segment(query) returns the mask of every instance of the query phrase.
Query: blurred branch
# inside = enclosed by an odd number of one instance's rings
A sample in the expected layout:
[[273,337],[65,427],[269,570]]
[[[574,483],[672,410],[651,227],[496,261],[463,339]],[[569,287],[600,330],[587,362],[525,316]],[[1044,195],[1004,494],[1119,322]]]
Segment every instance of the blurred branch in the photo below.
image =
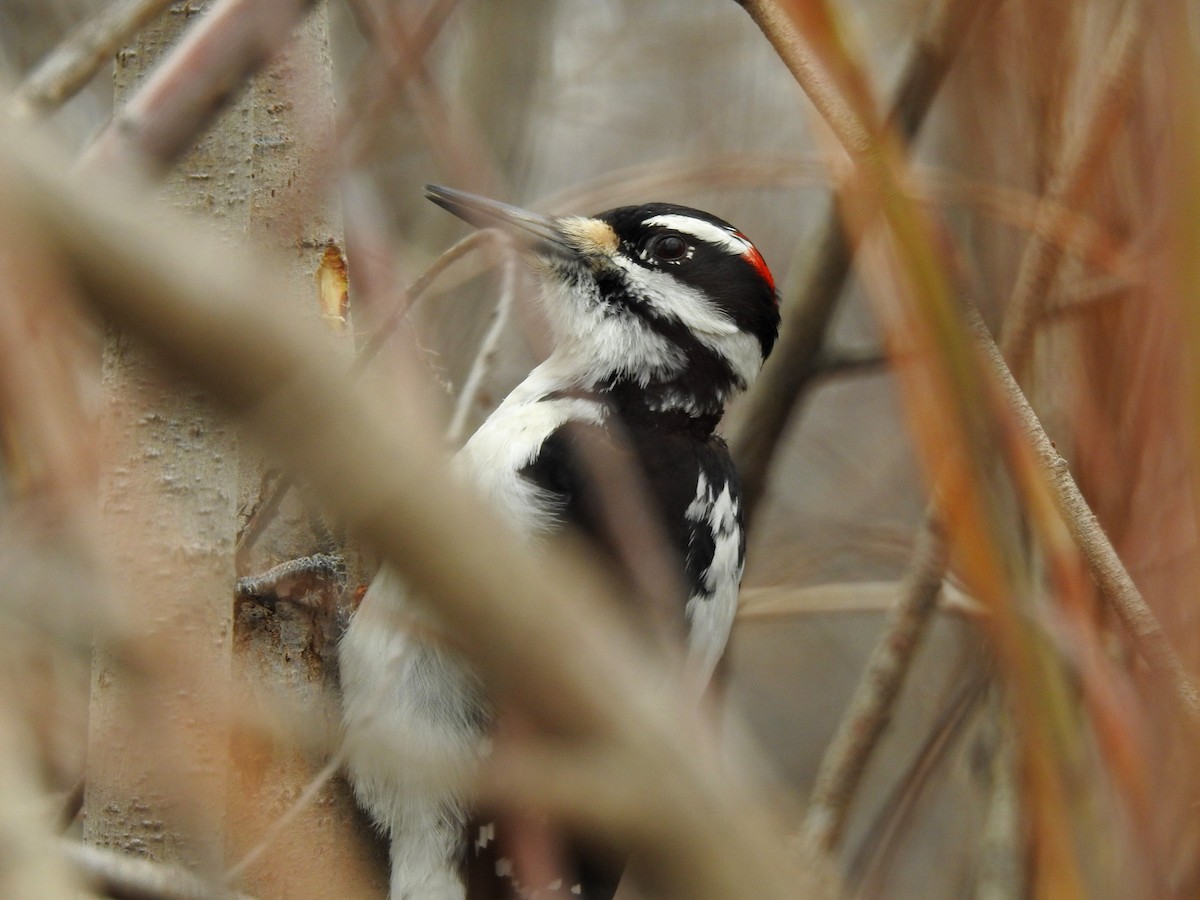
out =
[[496,240],[501,244],[504,255],[499,292],[490,323],[458,397],[447,433],[447,439],[451,446],[458,446],[464,438],[468,419],[479,403],[479,394],[499,348],[499,343],[510,317],[516,294],[519,258],[514,247],[497,232]]
[[417,28],[410,30],[400,5],[382,0],[349,0],[350,5],[383,64],[381,68],[389,90],[380,91],[378,96],[406,101],[418,119],[430,144],[434,159],[445,167],[446,177],[453,183],[484,193],[503,192],[500,173],[487,151],[488,144],[478,133],[473,123],[458,115],[444,97],[425,60],[425,53],[461,0],[436,0]]
[[[881,735],[924,628],[933,610],[945,569],[945,546],[933,509],[929,512],[919,536],[909,593],[877,644],[851,705],[823,759],[804,826],[805,838],[828,852],[839,842],[852,797],[877,740]],[[984,345],[992,369],[1006,392],[1051,479],[1058,504],[1101,589],[1153,670],[1171,683],[1175,695],[1190,718],[1200,713],[1195,689],[1154,616],[1141,597],[1034,414],[980,320],[975,318],[975,335]],[[1026,283],[1010,306],[1004,332],[1019,358],[1027,348],[1032,326],[1061,256],[1057,247],[1041,235],[1062,230],[1061,211],[1080,201],[1093,179],[1098,157],[1124,107],[1132,65],[1141,42],[1134,40],[1133,2],[1126,4],[1104,68],[1112,77],[1100,90],[1101,100],[1117,107],[1095,117],[1084,141],[1071,145],[1059,173],[1066,186],[1052,197],[1053,211],[1039,210],[1039,223],[1031,235],[1021,267]],[[1043,279],[1039,293],[1029,293],[1032,280]],[[1013,318],[1023,318],[1023,324],[1012,326]]]
[[[763,494],[776,449],[795,408],[819,371],[819,358],[847,276],[853,252],[845,237],[839,212],[834,205],[809,242],[814,249],[796,291],[781,299],[782,322],[779,340],[747,400],[742,423],[732,442],[743,486],[746,519],[751,520]],[[998,0],[941,0],[933,16],[915,41],[891,105],[890,118],[908,139],[915,135],[975,21],[990,14]],[[774,45],[784,33],[783,13],[772,0],[745,0],[742,4]],[[786,64],[796,56],[779,53]]]
[[10,114],[25,117],[49,113],[66,102],[87,85],[101,67],[110,63],[119,48],[144,25],[168,7],[173,0],[112,0],[82,23],[40,63],[8,99],[5,105]]
[[133,169],[163,170],[187,150],[248,79],[281,48],[316,0],[219,0],[159,65],[84,154],[80,164],[87,170],[124,164]]
[[622,622],[615,599],[587,559],[562,547],[537,553],[510,536],[483,505],[457,487],[432,426],[395,420],[355,394],[340,367],[312,351],[315,324],[271,313],[268,300],[280,293],[269,266],[257,265],[167,215],[145,216],[145,199],[116,193],[111,178],[101,183],[56,177],[52,152],[10,129],[0,137],[0,180],[13,205],[63,258],[97,309],[155,346],[169,362],[225,402],[266,446],[304,476],[332,512],[345,520],[402,572],[416,595],[427,599],[499,696],[519,705],[539,728],[582,739],[525,744],[496,754],[480,787],[491,800],[528,804],[622,848],[635,848],[651,880],[669,894],[703,898],[792,898],[813,867],[797,870],[789,863],[765,805],[722,761],[703,719]]
[[[435,280],[453,264],[495,237],[492,232],[486,230],[474,232],[442,253],[413,284],[393,298],[388,314],[366,341],[349,368],[348,377],[354,381],[363,373],[417,302],[424,295]],[[254,509],[237,536],[234,554],[235,572],[240,576],[247,576],[249,569],[249,557],[256,544],[277,513],[284,499],[295,483],[293,475],[286,472],[279,476]]]
[[1181,713],[1194,725],[1200,726],[1200,695],[1154,613],[1144,599],[1072,476],[1068,464],[1045,431],[978,313],[968,309],[970,325],[991,370],[1048,477],[1055,501],[1075,542],[1082,553],[1102,596],[1125,627],[1136,650],[1156,677],[1168,685]]
[[254,900],[246,895],[227,890],[181,867],[123,854],[104,848],[65,839],[60,842],[61,851],[69,862],[94,889],[115,900]]
[[[545,211],[569,214],[634,202],[649,195],[696,189],[738,189],[828,186],[828,168],[818,158],[802,155],[737,153],[673,159],[624,167],[578,183],[539,200],[534,206]],[[985,182],[956,171],[914,162],[912,168],[916,183],[905,186],[919,203],[967,206],[990,218],[1031,232],[1054,245],[1060,253],[1076,256],[1090,265],[1118,277],[1129,277],[1129,254],[1120,252],[1116,237],[1094,219],[1043,196],[1008,185]]]
[[937,605],[945,573],[946,551],[944,538],[931,510],[921,531],[900,602],[893,609],[845,713],[818,769],[802,829],[802,841],[829,854],[841,840],[853,798],[874,748],[890,722],[892,709]]
[[886,370],[890,362],[887,356],[879,350],[864,350],[836,349],[825,350],[817,357],[815,377],[826,378],[876,373]]
[[1088,71],[1088,79],[1098,78],[1099,85],[1087,110],[1075,124],[1057,162],[1046,200],[1038,205],[1037,225],[1025,245],[1000,338],[1001,348],[1011,370],[1020,377],[1032,348],[1034,329],[1050,297],[1063,255],[1061,246],[1042,235],[1063,230],[1062,211],[1083,206],[1108,157],[1113,136],[1128,110],[1149,24],[1142,0],[1126,0],[1097,72]]

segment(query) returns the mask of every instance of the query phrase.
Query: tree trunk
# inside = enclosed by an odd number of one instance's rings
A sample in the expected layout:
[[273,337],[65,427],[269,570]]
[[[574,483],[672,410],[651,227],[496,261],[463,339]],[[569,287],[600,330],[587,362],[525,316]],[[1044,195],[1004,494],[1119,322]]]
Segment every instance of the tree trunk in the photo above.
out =
[[[85,841],[162,861],[175,861],[203,871],[219,872],[223,862],[223,800],[227,775],[228,722],[220,701],[230,688],[232,559],[236,490],[236,437],[209,397],[171,375],[138,341],[115,331],[108,336],[104,361],[104,467],[101,479],[101,512],[127,614],[128,643],[118,653],[99,647],[94,657],[83,834]],[[233,242],[244,238],[247,213],[248,103],[239,100],[167,179],[162,193],[175,206],[213,217],[216,230]],[[128,98],[206,3],[176,4],[116,57],[116,103]]]
[[[279,58],[256,80],[251,92],[253,143],[251,173],[249,239],[263,258],[281,262],[296,316],[321,317],[329,339],[321,351],[353,359],[352,332],[343,289],[346,285],[340,211],[333,201],[336,185],[328,178],[334,124],[327,14],[323,4],[306,20]],[[279,602],[271,612],[249,601],[239,606],[234,622],[235,666],[239,688],[265,716],[284,708],[298,711],[302,720],[293,723],[298,740],[271,740],[243,729],[235,739],[230,805],[247,846],[253,846],[322,769],[341,732],[335,649],[348,593],[343,584],[319,583],[302,602]],[[328,781],[305,810],[273,837],[269,851],[244,874],[243,889],[261,897],[315,897],[381,895],[386,892],[386,860],[371,853],[374,843],[341,775]],[[251,575],[292,559],[316,553],[348,553],[319,512],[293,489],[245,563]],[[255,510],[275,483],[269,462],[247,447],[240,458],[242,510]],[[363,576],[350,558],[347,583],[351,593]]]
[[[338,734],[335,643],[342,591],[334,584],[305,598],[309,603],[234,603],[234,545],[242,511],[253,508],[266,467],[256,450],[242,446],[206,396],[173,378],[137,342],[114,332],[107,342],[104,361],[106,460],[101,492],[103,513],[128,613],[129,641],[117,649],[97,649],[93,668],[84,835],[85,841],[216,875],[237,866],[237,886],[263,898],[382,893],[387,880],[344,782],[335,777],[283,828],[273,828],[323,767]],[[163,193],[176,205],[214,218],[214,227],[232,242],[252,241],[288,272],[297,315],[323,315],[330,324],[329,352],[351,354],[348,312],[338,290],[345,285],[339,215],[330,203],[331,185],[322,183],[333,122],[326,16],[323,5],[303,25],[286,51],[229,109],[169,177]],[[178,3],[117,57],[117,102],[128,96],[207,3]],[[334,549],[319,516],[294,499],[248,560],[253,574],[294,556]]]

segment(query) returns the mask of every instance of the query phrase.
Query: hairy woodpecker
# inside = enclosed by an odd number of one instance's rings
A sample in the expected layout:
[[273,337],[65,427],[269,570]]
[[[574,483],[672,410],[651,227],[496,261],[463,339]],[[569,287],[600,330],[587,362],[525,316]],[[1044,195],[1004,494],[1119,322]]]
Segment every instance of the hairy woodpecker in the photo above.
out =
[[[761,255],[743,234],[714,215],[665,202],[621,207],[590,217],[548,217],[452,189],[429,186],[428,198],[476,226],[501,226],[523,241],[544,279],[543,297],[554,338],[553,352],[503,401],[460,451],[456,461],[515,530],[534,538],[571,521],[592,530],[577,452],[578,428],[618,432],[640,466],[649,502],[685,570],[689,662],[707,681],[724,651],[735,611],[745,549],[739,481],[726,445],[714,432],[728,401],[752,383],[778,335],[778,302],[773,279]],[[375,578],[340,647],[349,774],[359,801],[391,839],[391,900],[462,900],[467,894],[464,868],[471,853],[489,842],[489,829],[469,830],[467,810],[455,792],[428,775],[429,762],[452,776],[485,753],[490,717],[485,689],[458,658],[417,629],[399,577],[386,569]],[[567,882],[562,896],[611,896],[613,883],[594,890]]]

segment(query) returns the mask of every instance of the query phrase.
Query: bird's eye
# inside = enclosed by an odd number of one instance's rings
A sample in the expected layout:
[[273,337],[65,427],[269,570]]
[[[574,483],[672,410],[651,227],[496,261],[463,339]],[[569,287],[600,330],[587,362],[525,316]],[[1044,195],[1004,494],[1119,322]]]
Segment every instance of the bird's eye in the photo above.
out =
[[689,245],[685,239],[676,234],[665,234],[652,239],[648,248],[651,254],[658,260],[668,262],[675,262],[684,258],[690,249]]

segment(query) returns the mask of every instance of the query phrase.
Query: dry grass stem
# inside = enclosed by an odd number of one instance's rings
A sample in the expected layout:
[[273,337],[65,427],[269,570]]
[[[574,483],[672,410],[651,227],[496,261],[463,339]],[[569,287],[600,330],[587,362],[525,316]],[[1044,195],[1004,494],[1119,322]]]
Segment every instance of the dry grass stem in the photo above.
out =
[[[932,612],[944,569],[944,549],[937,548],[941,541],[930,518],[919,539],[912,592],[886,628],[852,704],[820,767],[805,824],[806,837],[815,845],[831,851],[840,837],[854,790],[886,722],[915,647],[912,640]],[[1095,176],[1100,152],[1124,109],[1133,63],[1137,60],[1142,28],[1134,2],[1126,4],[1103,71],[1110,74],[1098,91],[1099,114],[1086,118],[1090,126],[1085,138],[1069,145],[1059,172],[1060,189],[1052,193],[1053,212],[1044,212],[1027,244],[1017,290],[1005,321],[1005,332],[1019,357],[1027,350],[1037,303],[1049,288],[1060,254],[1041,234],[1063,230],[1059,219],[1070,205],[1078,202]],[[1075,536],[1108,598],[1152,667],[1170,684],[1185,710],[1195,715],[1195,690],[1149,608],[1143,601],[1025,399],[994,352],[988,354],[1048,472],[1053,474],[1054,489]],[[991,348],[991,339],[979,324],[975,332]],[[896,654],[896,646],[909,652]]]
[[[752,521],[766,486],[772,460],[795,407],[820,370],[821,354],[853,256],[838,209],[834,206],[813,236],[805,236],[811,251],[795,292],[781,298],[782,324],[777,348],[764,367],[746,406],[741,426],[732,441],[743,485],[747,520]],[[903,75],[890,105],[892,119],[909,139],[916,134],[974,22],[987,16],[995,1],[941,0],[925,29],[916,36]],[[794,53],[784,55],[779,42],[797,38],[775,2],[752,0],[743,4],[802,83],[819,93],[830,87]],[[855,128],[852,117],[838,114],[849,128]]]
[[972,322],[974,334],[993,375],[1003,392],[1048,479],[1057,506],[1103,597],[1124,626],[1136,650],[1159,680],[1167,686],[1180,712],[1195,724],[1200,724],[1200,697],[1192,680],[1154,613],[1144,599],[1071,474],[1067,461],[1061,456],[1040,422],[982,321],[976,315]]
[[1069,210],[1084,208],[1089,193],[1102,172],[1111,142],[1130,106],[1148,28],[1146,11],[1141,0],[1126,0],[1097,74],[1089,73],[1089,79],[1097,77],[1099,82],[1088,108],[1073,125],[1058,162],[1044,203],[1039,205],[1037,222],[1023,252],[999,343],[1009,367],[1019,378],[1028,362],[1036,327],[1052,295],[1063,254],[1061,246],[1042,235],[1067,231],[1062,220]]
[[931,510],[919,536],[899,603],[892,609],[881,637],[869,659],[863,675],[819,766],[802,828],[802,842],[831,854],[842,838],[852,802],[872,754],[890,720],[894,705],[937,606],[946,569],[946,550],[944,539]]

